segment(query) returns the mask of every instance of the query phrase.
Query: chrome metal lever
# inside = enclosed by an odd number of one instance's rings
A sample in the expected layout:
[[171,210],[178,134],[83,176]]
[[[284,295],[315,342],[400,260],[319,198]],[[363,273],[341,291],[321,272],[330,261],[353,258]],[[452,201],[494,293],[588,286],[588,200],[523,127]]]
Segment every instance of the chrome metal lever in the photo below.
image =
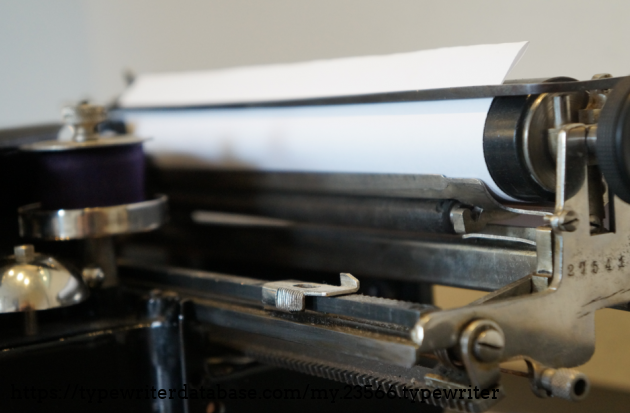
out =
[[269,282],[263,285],[262,294],[262,301],[265,306],[288,312],[303,311],[305,307],[305,296],[336,296],[354,293],[358,291],[360,284],[358,279],[348,273],[340,273],[340,286],[335,286],[331,285],[287,280],[281,281]]

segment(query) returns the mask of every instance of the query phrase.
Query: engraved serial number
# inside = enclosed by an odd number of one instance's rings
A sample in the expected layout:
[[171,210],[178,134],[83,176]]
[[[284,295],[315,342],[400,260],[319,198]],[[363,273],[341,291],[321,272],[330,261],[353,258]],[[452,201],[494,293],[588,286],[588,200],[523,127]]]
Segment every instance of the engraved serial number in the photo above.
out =
[[620,270],[626,266],[626,262],[623,254],[618,256],[613,256],[600,260],[586,261],[588,260],[581,261],[575,264],[570,264],[567,266],[568,276],[592,274],[597,274],[601,272],[611,272],[616,270]]

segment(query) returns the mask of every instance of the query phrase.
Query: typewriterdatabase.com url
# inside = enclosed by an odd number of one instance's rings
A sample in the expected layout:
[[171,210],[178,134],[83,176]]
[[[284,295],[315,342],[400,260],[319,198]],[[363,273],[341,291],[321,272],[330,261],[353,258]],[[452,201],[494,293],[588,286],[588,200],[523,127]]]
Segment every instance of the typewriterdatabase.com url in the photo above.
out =
[[180,388],[158,388],[148,385],[137,388],[88,388],[80,384],[68,385],[64,388],[45,388],[30,386],[20,387],[12,385],[10,389],[5,389],[3,396],[15,402],[20,400],[41,403],[58,400],[82,400],[88,403],[101,403],[111,400],[163,400],[168,399],[215,400],[326,400],[332,403],[342,400],[377,399],[389,399],[404,398],[414,403],[444,399],[449,400],[499,399],[499,389],[481,389],[474,387],[454,389],[438,388],[408,388],[403,386],[398,388],[367,385],[363,386],[356,386],[347,385],[342,388],[315,388],[308,385],[301,389],[293,388],[236,388],[227,388],[220,385],[195,387],[184,385]]

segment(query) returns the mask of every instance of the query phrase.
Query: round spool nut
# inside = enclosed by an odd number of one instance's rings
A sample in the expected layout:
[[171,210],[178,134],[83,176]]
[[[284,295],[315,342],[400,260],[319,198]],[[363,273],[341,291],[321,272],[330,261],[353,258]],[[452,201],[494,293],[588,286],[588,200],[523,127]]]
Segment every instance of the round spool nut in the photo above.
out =
[[67,106],[62,109],[62,118],[65,124],[76,125],[85,123],[96,124],[105,120],[107,116],[107,111],[103,106],[93,105],[86,102],[82,102],[75,106]]

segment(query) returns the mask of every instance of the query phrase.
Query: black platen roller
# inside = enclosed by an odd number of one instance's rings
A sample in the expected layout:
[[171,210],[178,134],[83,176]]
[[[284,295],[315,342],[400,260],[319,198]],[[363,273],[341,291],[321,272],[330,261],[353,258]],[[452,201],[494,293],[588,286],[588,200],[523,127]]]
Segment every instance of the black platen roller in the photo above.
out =
[[598,125],[596,150],[600,169],[603,174],[611,192],[627,203],[630,203],[630,77],[619,81],[608,97],[605,105],[600,114]]
[[547,191],[533,179],[524,159],[523,146],[523,122],[531,102],[536,96],[509,96],[494,98],[486,120],[483,143],[484,155],[488,169],[494,181],[502,191],[516,199],[532,202],[552,202],[555,196],[553,192]]
[[[485,125],[483,141],[484,155],[488,169],[494,181],[504,193],[516,199],[530,202],[551,203],[555,201],[555,178],[550,182],[549,175],[555,175],[555,161],[552,154],[548,151],[545,137],[547,129],[555,127],[550,95],[499,96],[495,98],[489,110]],[[570,121],[577,121],[577,112],[588,100],[585,92],[572,92],[570,98],[575,119],[566,119]],[[569,82],[576,80],[566,77],[554,77],[546,80],[542,83]],[[546,170],[547,180],[541,180],[541,173]],[[540,102],[539,97],[546,99]],[[530,162],[526,161],[529,156]]]

